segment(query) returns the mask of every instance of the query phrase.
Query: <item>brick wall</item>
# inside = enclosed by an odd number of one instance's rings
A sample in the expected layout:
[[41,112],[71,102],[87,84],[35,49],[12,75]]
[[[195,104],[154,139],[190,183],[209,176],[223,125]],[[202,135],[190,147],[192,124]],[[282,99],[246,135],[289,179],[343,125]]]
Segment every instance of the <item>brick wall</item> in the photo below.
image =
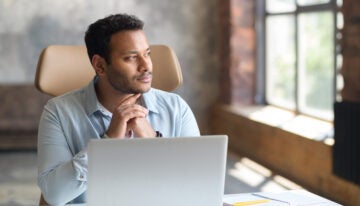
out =
[[344,80],[344,87],[342,93],[343,101],[360,102],[360,1],[356,0],[344,0],[342,10],[344,17],[344,28],[342,32],[342,50],[343,58],[342,73]]
[[225,1],[218,1],[219,13],[219,32],[218,39],[219,43],[220,73],[220,90],[219,101],[223,103],[230,103],[251,104],[254,102],[255,82],[255,41],[256,37],[255,24],[256,1],[242,0],[227,0]]

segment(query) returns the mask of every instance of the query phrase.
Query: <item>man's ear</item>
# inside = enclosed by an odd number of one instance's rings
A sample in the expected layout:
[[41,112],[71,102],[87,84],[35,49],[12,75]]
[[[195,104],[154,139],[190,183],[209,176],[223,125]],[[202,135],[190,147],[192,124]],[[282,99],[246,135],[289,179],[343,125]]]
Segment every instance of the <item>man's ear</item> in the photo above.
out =
[[107,64],[104,58],[99,55],[95,54],[92,58],[92,61],[91,61],[93,68],[94,68],[97,75],[100,75],[105,73],[105,69],[107,66]]

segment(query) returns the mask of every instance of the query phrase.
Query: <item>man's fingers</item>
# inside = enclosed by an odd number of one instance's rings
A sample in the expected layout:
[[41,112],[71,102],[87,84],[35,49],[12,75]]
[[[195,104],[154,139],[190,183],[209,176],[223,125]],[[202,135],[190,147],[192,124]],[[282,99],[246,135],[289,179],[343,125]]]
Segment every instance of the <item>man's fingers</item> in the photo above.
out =
[[132,95],[121,102],[120,105],[122,105],[135,104],[137,100],[141,95],[140,93],[138,94]]
[[136,102],[140,96],[142,94],[135,94],[137,95],[132,95],[127,98],[114,109],[113,114],[107,133],[108,135],[112,135],[112,137],[124,137],[128,130],[126,129],[128,124],[131,119],[138,118],[144,118],[148,115],[148,110],[144,107],[140,105],[136,104]]
[[127,126],[132,130],[135,137],[156,137],[154,129],[152,127],[145,117],[143,118],[134,118],[129,121]]
[[146,112],[138,110],[132,110],[134,111],[130,111],[123,114],[123,117],[128,120],[130,120],[134,118],[145,118],[147,114]]
[[123,105],[117,108],[116,111],[116,112],[119,116],[124,118],[128,120],[129,119],[136,117],[146,117],[147,113],[148,115],[148,110],[145,108],[139,105],[134,104],[132,105]]

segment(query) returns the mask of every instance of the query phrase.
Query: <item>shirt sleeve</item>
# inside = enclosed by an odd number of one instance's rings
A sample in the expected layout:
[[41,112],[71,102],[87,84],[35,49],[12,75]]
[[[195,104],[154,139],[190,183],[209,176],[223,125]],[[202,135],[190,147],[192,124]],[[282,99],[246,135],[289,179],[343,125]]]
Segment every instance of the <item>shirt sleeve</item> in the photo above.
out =
[[39,125],[38,136],[38,184],[45,199],[50,205],[63,205],[69,202],[85,192],[86,188],[87,162],[87,153],[85,149],[76,154],[72,154],[68,143],[63,132],[59,119],[54,109],[49,109],[51,108],[49,104],[47,104],[44,109]]

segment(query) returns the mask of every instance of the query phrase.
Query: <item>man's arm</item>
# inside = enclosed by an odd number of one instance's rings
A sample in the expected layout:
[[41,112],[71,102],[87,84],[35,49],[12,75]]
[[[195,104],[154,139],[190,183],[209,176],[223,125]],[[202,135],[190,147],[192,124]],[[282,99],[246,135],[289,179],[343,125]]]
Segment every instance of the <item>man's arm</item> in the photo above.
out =
[[59,118],[53,110],[49,109],[49,105],[46,105],[40,121],[38,135],[38,184],[45,199],[50,205],[63,205],[72,200],[83,193],[86,189],[87,161],[87,155],[86,150],[82,151],[77,154],[72,154],[60,123]]

